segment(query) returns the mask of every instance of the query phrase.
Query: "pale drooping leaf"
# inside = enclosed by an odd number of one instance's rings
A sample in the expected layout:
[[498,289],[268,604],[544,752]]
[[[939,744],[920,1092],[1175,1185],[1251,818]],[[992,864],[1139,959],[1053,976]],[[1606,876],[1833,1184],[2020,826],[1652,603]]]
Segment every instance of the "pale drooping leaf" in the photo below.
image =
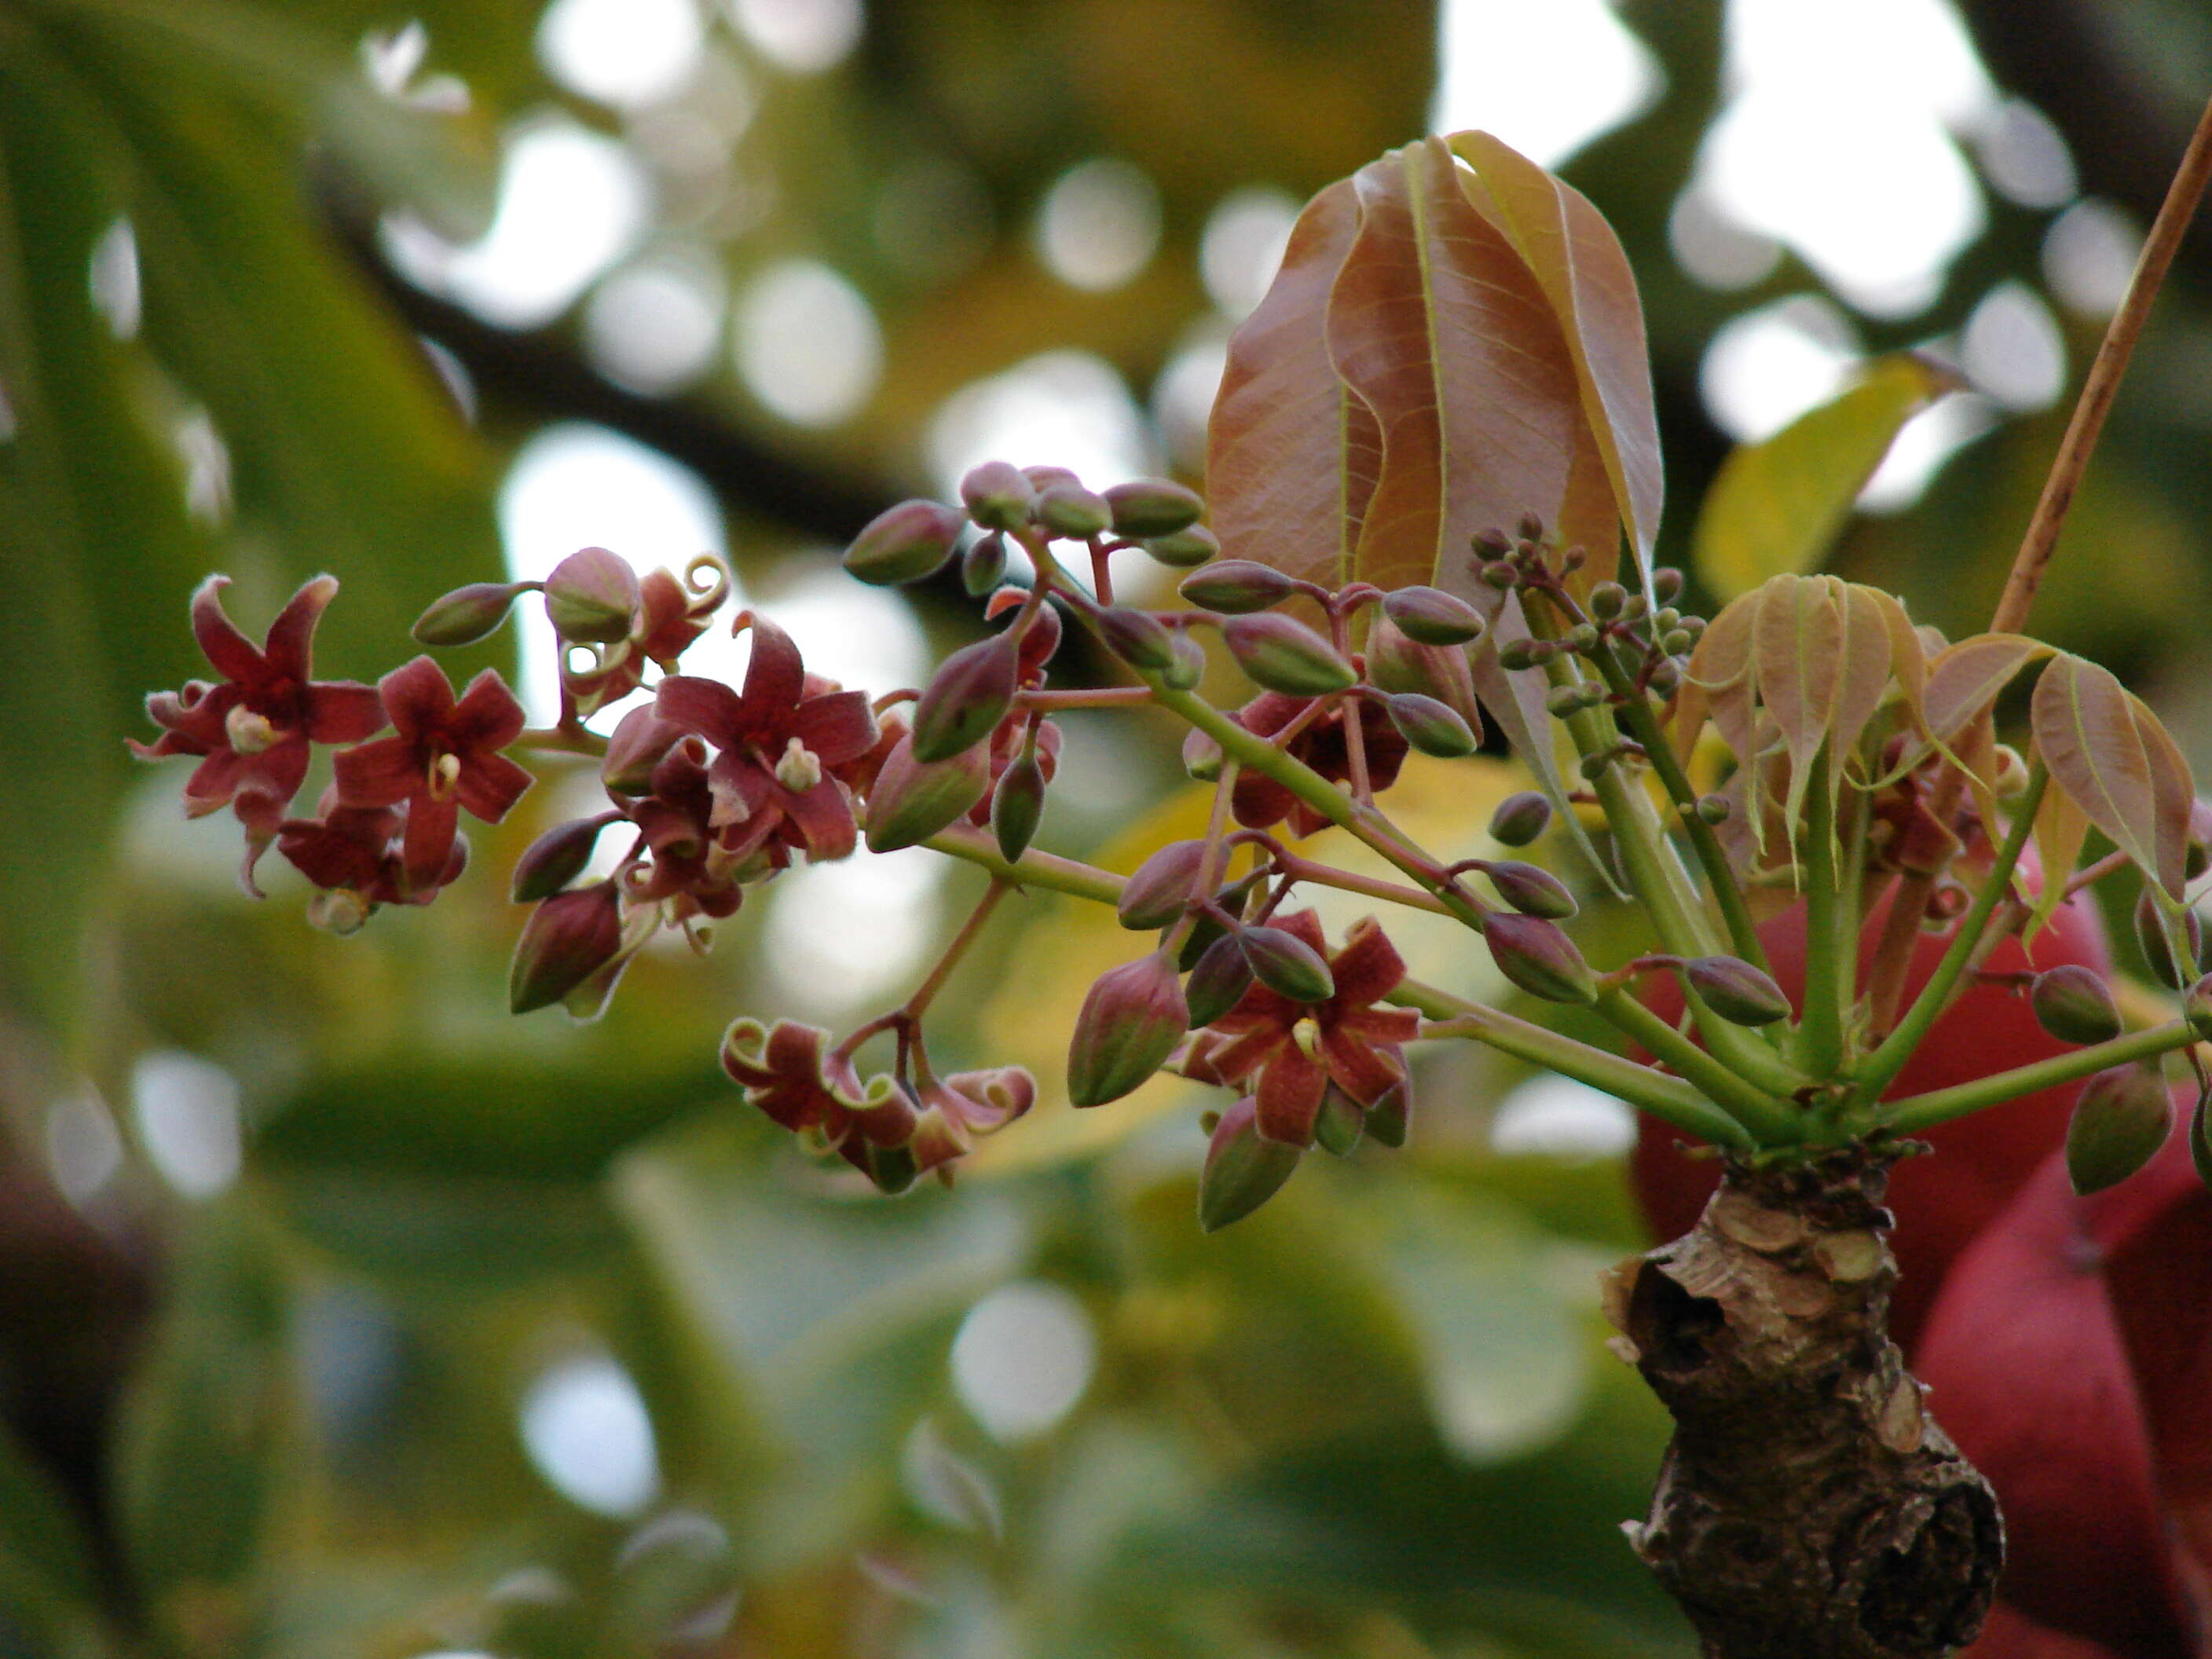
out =
[[1939,367],[1914,355],[1902,354],[1877,361],[1848,389],[1765,441],[1740,447],[1727,459],[1703,503],[1692,539],[1692,563],[1705,585],[1722,597],[1734,598],[1774,575],[1806,573],[1816,568],[1903,424],[1948,387],[1951,378]]
[[1781,575],[1766,582],[1753,637],[1752,663],[1760,701],[1777,724],[1791,764],[1784,810],[1788,822],[1797,823],[1815,763],[1824,765],[1832,797],[1843,773],[1844,763],[1877,709],[1889,679],[1891,635],[1881,610],[1869,595],[1835,578]]
[[2067,884],[2077,866],[2091,826],[2088,817],[2064,790],[2046,787],[2038,810],[2034,831],[2035,845],[2044,883],[2022,937],[2031,942],[2051,919],[2064,898]]
[[[1449,147],[1474,169],[1520,254],[1541,286],[1561,326],[1575,368],[1583,409],[1644,586],[1650,585],[1653,550],[1663,501],[1663,475],[1644,322],[1632,270],[1610,226],[1583,194],[1485,132],[1453,135]],[[1616,562],[1615,543],[1589,543],[1593,579],[1609,576]]]
[[2036,751],[2053,781],[2173,902],[2180,900],[2191,790],[2185,765],[2155,716],[2103,667],[2063,652],[2055,655],[2036,684],[2030,710]]

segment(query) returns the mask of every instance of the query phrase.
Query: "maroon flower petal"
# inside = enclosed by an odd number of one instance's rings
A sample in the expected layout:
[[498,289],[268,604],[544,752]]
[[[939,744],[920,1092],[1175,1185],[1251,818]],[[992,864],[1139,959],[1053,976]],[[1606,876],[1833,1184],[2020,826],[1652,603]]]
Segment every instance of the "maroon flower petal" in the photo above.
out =
[[229,621],[221,604],[221,591],[229,584],[228,576],[210,575],[196,590],[190,605],[193,634],[208,661],[227,679],[247,685],[254,685],[269,676],[269,668],[262,654]]
[[188,817],[199,817],[218,810],[230,802],[247,769],[247,758],[225,748],[209,754],[187,781],[183,792],[184,805]]
[[879,730],[868,698],[864,692],[847,691],[810,698],[799,707],[789,728],[826,768],[842,765],[866,753],[875,744]]
[[411,799],[403,836],[402,868],[409,887],[417,889],[437,886],[455,845],[458,826],[458,803],[453,796],[435,797],[426,792]]
[[1255,1097],[1258,1128],[1266,1139],[1304,1147],[1312,1144],[1315,1126],[1328,1080],[1327,1067],[1306,1056],[1294,1043],[1285,1043],[1263,1069]]
[[1329,961],[1335,986],[1334,1003],[1346,1008],[1363,1006],[1376,1000],[1400,985],[1406,975],[1405,963],[1373,917],[1365,917],[1356,922],[1347,933],[1343,948]]
[[456,751],[501,749],[514,742],[526,726],[525,712],[501,677],[494,670],[486,669],[473,678],[445,724],[445,736]]
[[1405,1079],[1403,1057],[1371,1045],[1340,1026],[1323,1029],[1320,1045],[1329,1074],[1346,1094],[1363,1107],[1373,1104],[1380,1097]]
[[340,799],[349,806],[369,808],[388,807],[428,789],[428,777],[416,745],[406,737],[392,736],[338,751],[333,757],[337,787]]
[[465,762],[455,786],[459,805],[477,818],[490,823],[499,823],[535,781],[532,773],[504,755],[492,752],[477,754]]
[[742,696],[743,717],[750,734],[755,732],[777,734],[778,744],[801,697],[805,678],[802,659],[795,644],[785,631],[764,617],[751,616],[752,647]]
[[263,653],[268,672],[304,684],[310,679],[310,653],[313,636],[321,615],[339,590],[337,579],[326,574],[311,579],[296,591],[269,629]]
[[657,686],[655,705],[659,716],[688,731],[698,733],[718,748],[726,750],[743,740],[743,709],[737,693],[720,681],[700,676],[671,676],[661,680]]
[[378,684],[380,695],[392,724],[401,737],[411,740],[441,731],[455,708],[450,682],[442,669],[428,655],[421,655],[384,676]]
[[1292,812],[1297,799],[1285,787],[1256,772],[1241,770],[1231,789],[1231,811],[1237,822],[1245,828],[1265,829],[1279,823]]
[[854,852],[857,840],[857,828],[850,799],[836,781],[825,778],[813,787],[800,793],[784,792],[782,805],[804,837],[810,859],[817,863],[846,858]]
[[1310,908],[1274,917],[1270,925],[1291,933],[1310,946],[1318,954],[1327,957],[1326,939],[1317,915]]
[[387,724],[381,698],[376,688],[350,681],[316,683],[307,686],[304,701],[306,734],[314,741],[327,744],[353,743],[368,738]]
[[1206,1057],[1208,1065],[1224,1080],[1235,1083],[1249,1077],[1291,1040],[1285,1024],[1271,1019],[1256,1024],[1232,1042],[1207,1048]]

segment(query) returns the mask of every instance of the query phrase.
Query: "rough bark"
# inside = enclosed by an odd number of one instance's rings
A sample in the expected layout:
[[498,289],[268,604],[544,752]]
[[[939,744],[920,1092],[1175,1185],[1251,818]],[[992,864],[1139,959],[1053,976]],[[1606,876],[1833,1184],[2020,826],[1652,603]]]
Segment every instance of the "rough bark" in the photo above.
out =
[[2003,1529],[1994,1493],[1934,1421],[1885,1326],[1895,1265],[1883,1237],[1892,1218],[1881,1205],[1891,1157],[1852,1149],[1818,1164],[1758,1170],[1733,1163],[1695,1230],[1621,1267],[1609,1287],[1609,1311],[1622,1334],[1615,1341],[1676,1419],[1647,1522],[1627,1525],[1632,1544],[1699,1630],[1707,1659],[1935,1659],[1973,1639],[1987,1613],[2003,1560]]

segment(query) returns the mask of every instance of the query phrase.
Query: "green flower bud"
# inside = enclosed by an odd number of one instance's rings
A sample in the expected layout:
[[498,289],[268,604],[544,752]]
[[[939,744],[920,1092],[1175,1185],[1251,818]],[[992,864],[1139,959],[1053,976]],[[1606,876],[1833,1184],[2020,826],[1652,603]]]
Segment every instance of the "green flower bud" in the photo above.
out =
[[1236,935],[1223,933],[1206,946],[1191,969],[1185,985],[1188,1022],[1192,1030],[1209,1025],[1235,1007],[1253,983],[1253,975]]
[[421,644],[438,647],[460,647],[478,641],[495,631],[506,619],[515,597],[532,586],[530,583],[472,583],[450,592],[431,604],[416,620],[410,632]]
[[1111,511],[1105,499],[1079,485],[1058,484],[1042,490],[1037,497],[1036,515],[1040,523],[1054,536],[1085,540],[1103,534],[1112,523]]
[[1026,526],[1036,503],[1036,487],[1018,470],[1002,461],[989,461],[975,467],[961,480],[960,495],[972,520],[983,529],[1017,530]]
[[1302,1154],[1299,1148],[1267,1139],[1258,1133],[1255,1100],[1245,1097],[1222,1115],[1214,1127],[1200,1178],[1198,1195],[1198,1220],[1202,1231],[1213,1232],[1252,1213],[1282,1188],[1297,1168]]
[[963,556],[961,574],[963,589],[972,597],[983,597],[994,592],[1004,581],[1009,561],[1004,533],[994,532],[975,539]]
[[1520,580],[1518,573],[1503,561],[1484,566],[1480,572],[1480,578],[1488,585],[1502,589],[1510,589],[1518,586]]
[[1335,1157],[1346,1157],[1356,1149],[1364,1127],[1363,1109],[1332,1083],[1325,1088],[1323,1099],[1316,1120],[1314,1133],[1316,1143]]
[[1556,718],[1567,718],[1579,712],[1584,706],[1580,684],[1555,686],[1547,694],[1546,705],[1548,712]]
[[511,899],[516,902],[532,902],[548,898],[568,886],[587,866],[602,830],[620,816],[611,812],[555,826],[534,841],[516,863],[511,883]]
[[1194,525],[1168,535],[1146,538],[1142,544],[1146,552],[1159,562],[1174,568],[1185,568],[1203,565],[1218,556],[1220,546],[1217,535],[1205,526]]
[[628,639],[641,593],[636,575],[628,562],[604,548],[586,547],[562,560],[548,576],[543,588],[547,614],[556,632],[563,640],[605,644]]
[[1435,700],[1455,712],[1474,734],[1481,732],[1481,712],[1474,691],[1468,653],[1462,647],[1425,645],[1413,641],[1386,615],[1376,618],[1370,630],[1365,655],[1368,678],[1376,688],[1389,693],[1411,695]]
[[1195,688],[1202,678],[1207,663],[1203,647],[1185,630],[1176,629],[1170,637],[1172,660],[1161,672],[1164,683],[1171,689],[1188,690]]
[[2163,1144],[2172,1127],[2172,1103],[2160,1069],[2153,1065],[2129,1065],[2099,1073],[2084,1085],[2069,1125],[2066,1146],[2067,1169],[2076,1193],[2087,1194],[2113,1185],[2143,1167]]
[[2028,995],[2036,1019],[2047,1033],[2062,1042],[2082,1045],[2100,1043],[2118,1036],[2124,1029],[2121,1014],[2109,987],[2094,970],[2081,963],[2063,963],[2036,976]]
[[1272,568],[1246,560],[1218,562],[1182,581],[1179,592],[1192,605],[1222,614],[1235,615],[1265,611],[1294,592],[1293,580]]
[[1160,672],[1174,667],[1176,659],[1173,640],[1168,629],[1149,612],[1130,607],[1116,605],[1102,609],[1091,619],[1103,641],[1119,659],[1140,670]]
[[1654,629],[1663,633],[1678,626],[1680,619],[1679,612],[1670,606],[1663,606],[1653,612],[1652,620]]
[[1470,539],[1470,547],[1478,559],[1492,560],[1502,558],[1510,550],[1511,542],[1501,528],[1492,526],[1474,533]]
[[1569,652],[1578,654],[1588,654],[1598,647],[1601,636],[1597,625],[1592,623],[1586,622],[1575,624],[1568,632],[1562,641]]
[[1789,1018],[1793,1009],[1777,981],[1753,964],[1731,956],[1714,956],[1692,959],[1683,964],[1682,974],[1690,988],[1721,1018],[1736,1025],[1757,1027]]
[[1182,748],[1182,758],[1188,775],[1197,781],[1212,781],[1218,778],[1224,758],[1223,751],[1216,740],[1203,732],[1194,728],[1185,735]]
[[1653,572],[1651,586],[1653,595],[1662,603],[1669,603],[1679,598],[1684,585],[1683,573],[1678,568],[1662,568]]
[[1010,861],[1018,860],[1027,848],[1040,822],[1044,802],[1046,785],[1041,764],[1030,755],[1018,756],[1001,775],[993,795],[990,820],[1001,855]]
[[866,841],[872,852],[884,853],[914,846],[950,827],[969,812],[990,787],[989,760],[985,749],[973,745],[945,760],[927,763],[917,757],[912,734],[901,738],[885,760],[867,794]]
[[1383,612],[1410,638],[1422,644],[1447,647],[1462,645],[1478,637],[1485,628],[1480,614],[1464,600],[1432,586],[1418,586],[1400,589],[1384,596]]
[[1259,614],[1232,617],[1222,628],[1227,647],[1251,679],[1266,689],[1297,696],[1322,696],[1346,690],[1358,681],[1353,668],[1325,639],[1302,623],[1285,615]]
[[1589,615],[1601,622],[1611,621],[1620,616],[1628,597],[1627,591],[1620,582],[1609,581],[1594,586],[1585,603]]
[[1697,817],[1706,824],[1716,827],[1726,822],[1732,813],[1732,805],[1726,797],[1717,793],[1709,793],[1698,799],[1695,809]]
[[1595,977],[1573,941],[1551,921],[1509,912],[1495,912],[1486,917],[1485,939],[1495,962],[1509,981],[1523,990],[1545,1000],[1577,1004],[1594,1003],[1598,994]]
[[1680,655],[1688,652],[1695,643],[1694,636],[1686,629],[1676,628],[1665,633],[1660,640],[1661,648],[1671,655]]
[[1131,1092],[1159,1070],[1188,1030],[1188,1012],[1173,963],[1164,953],[1156,952],[1106,973],[1092,984],[1074,1025],[1068,1063],[1068,1090],[1071,1101],[1078,1107],[1097,1106]]
[[927,763],[943,762],[987,738],[1006,714],[1017,689],[1018,647],[1012,629],[960,648],[945,659],[921,693],[913,715],[913,744],[917,759]]
[[1508,641],[1498,647],[1498,656],[1500,665],[1510,671],[1518,672],[1537,665],[1540,659],[1535,641],[1522,638]]
[[1182,915],[1192,899],[1206,851],[1205,841],[1194,839],[1171,842],[1149,856],[1125,884],[1115,907],[1121,926],[1135,931],[1149,931],[1167,927]]
[[[2193,909],[2185,909],[2170,920],[2152,887],[2145,886],[2134,911],[2134,924],[2138,944],[2152,977],[2170,988],[2179,989],[2194,982],[2202,972],[2202,924]],[[2185,946],[2187,961],[2178,961],[2172,947],[2174,933],[2179,933]]]
[[1141,479],[1115,485],[1104,491],[1104,500],[1109,510],[1112,528],[1116,534],[1133,540],[1173,536],[1195,525],[1204,507],[1201,499],[1194,490],[1169,480]]
[[1364,1125],[1367,1136],[1381,1145],[1397,1149],[1405,1146],[1408,1133],[1412,1100],[1410,1079],[1395,1085],[1366,1109]]
[[1301,939],[1285,930],[1265,926],[1244,928],[1237,937],[1246,962],[1259,981],[1292,1002],[1318,1005],[1334,994],[1334,978],[1325,960]]
[[1509,860],[1486,863],[1482,868],[1502,899],[1516,912],[1555,921],[1575,915],[1578,907],[1567,888],[1548,872],[1533,864]]
[[623,933],[618,890],[611,880],[555,894],[535,907],[517,942],[510,969],[510,1009],[518,1015],[563,1001],[621,951]]
[[1444,702],[1431,697],[1411,693],[1389,696],[1384,704],[1391,721],[1412,747],[1424,754],[1443,758],[1457,758],[1474,753],[1480,741],[1466,720]]
[[895,586],[920,580],[936,574],[950,559],[966,523],[963,514],[936,501],[916,499],[897,504],[876,517],[858,535],[844,554],[842,562],[847,572],[860,580],[878,586]]
[[1541,542],[1546,530],[1542,518],[1532,509],[1521,514],[1516,525],[1516,532],[1520,539],[1529,542]]
[[1524,791],[1508,797],[1495,808],[1489,827],[1489,835],[1502,846],[1518,848],[1530,844],[1544,833],[1549,823],[1553,810],[1549,799],[1540,792]]

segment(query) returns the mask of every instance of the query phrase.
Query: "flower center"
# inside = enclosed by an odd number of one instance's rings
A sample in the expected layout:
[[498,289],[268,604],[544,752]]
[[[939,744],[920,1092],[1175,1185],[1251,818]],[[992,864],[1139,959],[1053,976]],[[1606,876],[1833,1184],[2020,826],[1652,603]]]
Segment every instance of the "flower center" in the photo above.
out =
[[1301,1053],[1310,1060],[1316,1060],[1319,1056],[1321,1030],[1318,1022],[1310,1015],[1298,1019],[1291,1027],[1291,1036]]
[[225,717],[226,733],[231,750],[241,756],[255,756],[266,751],[278,741],[280,733],[270,720],[241,703],[232,708]]
[[459,757],[451,753],[441,753],[433,760],[428,772],[429,792],[433,799],[442,800],[453,793],[457,784],[462,768]]
[[785,788],[795,793],[803,793],[819,785],[823,774],[818,757],[805,747],[800,738],[794,736],[789,738],[784,752],[774,769],[774,776]]

